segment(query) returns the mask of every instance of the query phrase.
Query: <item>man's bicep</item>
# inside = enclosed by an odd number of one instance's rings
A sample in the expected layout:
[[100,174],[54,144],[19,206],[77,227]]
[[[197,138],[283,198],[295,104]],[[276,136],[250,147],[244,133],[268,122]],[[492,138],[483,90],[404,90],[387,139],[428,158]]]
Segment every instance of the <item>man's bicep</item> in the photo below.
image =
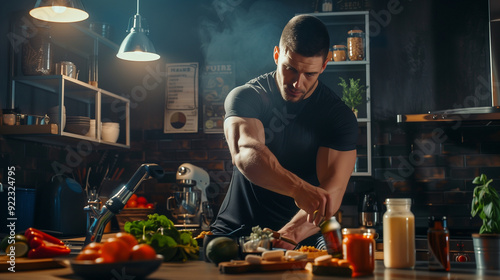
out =
[[240,149],[246,147],[250,147],[257,144],[265,144],[265,138],[264,129],[260,120],[253,118],[245,118],[233,116],[225,119],[224,124],[224,130],[226,139],[231,153],[233,157],[240,152]]

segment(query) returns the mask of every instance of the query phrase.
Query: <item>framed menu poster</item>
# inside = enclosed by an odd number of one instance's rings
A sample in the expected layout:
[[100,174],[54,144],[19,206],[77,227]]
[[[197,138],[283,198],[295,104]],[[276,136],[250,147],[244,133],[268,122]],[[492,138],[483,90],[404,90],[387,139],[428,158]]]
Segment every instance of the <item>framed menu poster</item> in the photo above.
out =
[[226,97],[230,90],[234,88],[235,84],[234,67],[233,63],[222,63],[208,63],[204,68],[202,72],[201,86],[203,99],[203,128],[205,133],[223,133],[224,103]]
[[194,133],[198,131],[198,71],[198,63],[195,62],[191,63],[166,64],[166,89],[164,127],[164,133]]

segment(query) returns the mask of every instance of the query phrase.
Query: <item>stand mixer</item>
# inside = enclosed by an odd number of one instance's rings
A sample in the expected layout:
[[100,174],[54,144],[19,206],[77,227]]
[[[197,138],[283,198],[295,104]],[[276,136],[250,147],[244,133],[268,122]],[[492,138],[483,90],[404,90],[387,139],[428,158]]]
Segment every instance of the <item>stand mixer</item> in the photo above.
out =
[[181,189],[173,193],[174,194],[167,199],[167,210],[171,211],[172,216],[176,220],[174,223],[177,228],[188,229],[196,229],[207,230],[211,219],[213,216],[212,210],[209,206],[206,191],[206,189],[210,182],[209,174],[201,168],[185,162],[184,164],[180,165],[176,174],[176,180]]

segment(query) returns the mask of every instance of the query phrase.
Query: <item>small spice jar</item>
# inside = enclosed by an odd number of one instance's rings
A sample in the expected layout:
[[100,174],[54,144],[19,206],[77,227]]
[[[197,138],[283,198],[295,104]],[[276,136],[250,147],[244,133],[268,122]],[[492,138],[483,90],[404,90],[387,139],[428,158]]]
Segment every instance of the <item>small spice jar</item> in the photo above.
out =
[[372,275],[375,267],[375,250],[376,244],[375,239],[377,236],[375,229],[365,228],[345,228],[342,230],[343,242],[342,240],[343,248],[343,257],[352,264],[353,272],[353,277],[368,275]]
[[345,45],[334,45],[333,48],[333,60],[336,61],[345,61],[346,59],[346,51],[347,49]]
[[359,30],[349,30],[348,33],[347,44],[349,60],[354,61],[359,61],[364,59],[364,35],[363,31]]

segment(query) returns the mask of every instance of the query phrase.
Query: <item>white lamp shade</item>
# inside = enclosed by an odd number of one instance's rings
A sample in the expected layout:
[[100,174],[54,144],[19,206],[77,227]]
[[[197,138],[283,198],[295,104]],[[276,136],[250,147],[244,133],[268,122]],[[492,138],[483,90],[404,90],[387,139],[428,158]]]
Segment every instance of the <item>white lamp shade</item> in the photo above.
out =
[[45,21],[65,23],[70,22],[75,22],[82,21],[88,18],[89,14],[85,11],[83,5],[80,0],[37,0],[34,8],[29,12],[31,16],[37,19]]
[[118,52],[117,57],[124,60],[135,61],[153,61],[159,59],[160,57],[156,52],[154,46],[145,33],[141,32],[131,31],[125,38],[121,44]]

